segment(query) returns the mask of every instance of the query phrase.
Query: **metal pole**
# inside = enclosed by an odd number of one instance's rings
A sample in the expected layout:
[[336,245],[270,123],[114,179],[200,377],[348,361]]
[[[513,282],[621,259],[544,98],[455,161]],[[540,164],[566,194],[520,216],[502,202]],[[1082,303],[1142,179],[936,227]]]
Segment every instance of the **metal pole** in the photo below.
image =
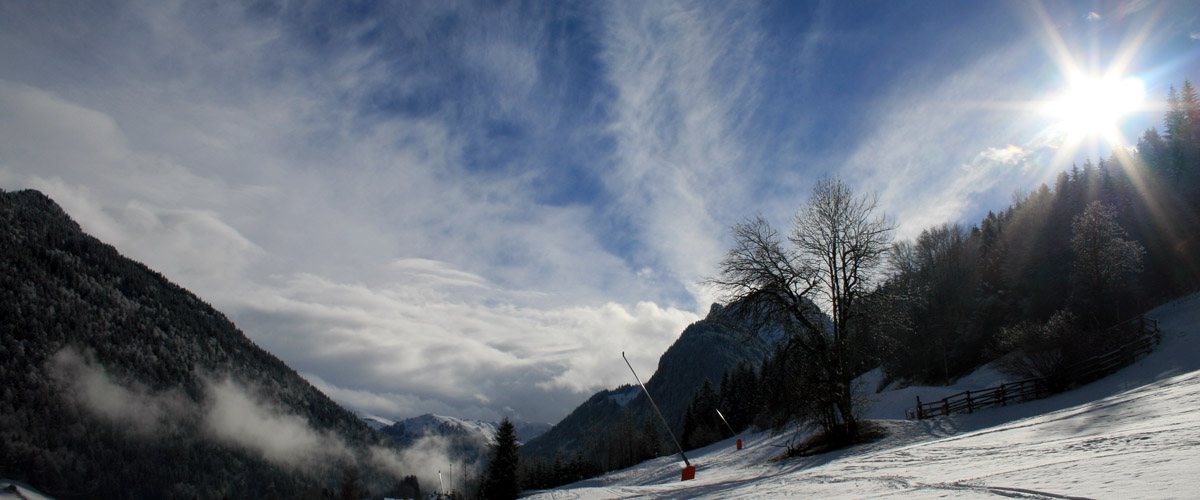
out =
[[667,429],[669,434],[672,438],[678,449],[680,454],[684,461],[686,466],[691,467],[691,465],[686,456],[678,440],[673,433],[673,432],[645,386],[637,375],[635,370],[633,369],[624,352],[622,352],[622,357],[626,362],[634,376],[643,390],[654,409]]
[[716,409],[716,412],[731,433],[731,436],[736,436],[736,433],[728,422],[727,420],[720,411],[719,409]]

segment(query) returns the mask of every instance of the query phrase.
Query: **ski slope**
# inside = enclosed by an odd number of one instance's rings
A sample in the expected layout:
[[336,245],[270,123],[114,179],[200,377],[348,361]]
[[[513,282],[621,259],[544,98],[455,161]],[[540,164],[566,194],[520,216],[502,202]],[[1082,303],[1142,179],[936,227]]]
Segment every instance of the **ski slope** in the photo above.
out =
[[890,433],[884,440],[820,456],[774,461],[792,435],[742,434],[746,449],[735,451],[733,438],[689,453],[689,459],[697,468],[696,479],[681,483],[679,456],[658,458],[609,475],[530,495],[536,499],[681,498],[809,498],[836,499],[885,498],[1020,498],[1043,499],[1117,498],[1200,498],[1200,293],[1174,302],[1146,314],[1161,321],[1162,344],[1143,360],[1095,383],[1047,399],[920,422],[902,420],[904,407],[914,405],[917,394],[926,402],[969,388],[982,388],[999,383],[1004,377],[988,367],[950,387],[912,387],[878,394],[866,414]]
[[44,495],[23,483],[7,480],[0,480],[0,500],[53,500],[52,498]]

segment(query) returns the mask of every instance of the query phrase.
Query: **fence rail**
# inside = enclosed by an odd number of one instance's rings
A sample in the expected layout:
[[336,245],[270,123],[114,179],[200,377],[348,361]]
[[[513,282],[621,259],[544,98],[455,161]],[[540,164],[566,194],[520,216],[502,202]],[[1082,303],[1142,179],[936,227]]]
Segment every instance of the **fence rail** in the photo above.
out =
[[1066,368],[1051,376],[1032,378],[981,390],[969,390],[954,394],[937,401],[922,403],[918,395],[916,408],[905,409],[906,419],[923,419],[958,413],[971,413],[979,409],[1038,399],[1073,386],[1084,384],[1098,379],[1134,362],[1141,356],[1149,353],[1162,340],[1157,320],[1142,316],[1112,327],[1116,329],[1136,325],[1140,335],[1135,339],[1111,351],[1088,359]]

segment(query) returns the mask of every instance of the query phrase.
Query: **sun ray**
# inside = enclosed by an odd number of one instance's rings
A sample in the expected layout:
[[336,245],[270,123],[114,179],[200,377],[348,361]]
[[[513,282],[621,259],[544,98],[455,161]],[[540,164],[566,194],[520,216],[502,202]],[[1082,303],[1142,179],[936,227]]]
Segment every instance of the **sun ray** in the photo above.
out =
[[1043,133],[1055,140],[1056,150],[1049,169],[1054,170],[1065,168],[1082,151],[1091,156],[1101,158],[1103,146],[1112,151],[1128,149],[1130,145],[1121,132],[1121,124],[1133,113],[1151,111],[1155,106],[1145,101],[1145,87],[1141,80],[1129,74],[1129,70],[1164,10],[1161,6],[1151,12],[1146,22],[1130,26],[1106,66],[1102,59],[1098,35],[1092,35],[1086,55],[1082,58],[1073,53],[1042,2],[1032,2],[1030,11],[1041,29],[1037,30],[1044,49],[1057,68],[1066,86],[1055,98],[1043,102],[1038,108],[1055,121]]

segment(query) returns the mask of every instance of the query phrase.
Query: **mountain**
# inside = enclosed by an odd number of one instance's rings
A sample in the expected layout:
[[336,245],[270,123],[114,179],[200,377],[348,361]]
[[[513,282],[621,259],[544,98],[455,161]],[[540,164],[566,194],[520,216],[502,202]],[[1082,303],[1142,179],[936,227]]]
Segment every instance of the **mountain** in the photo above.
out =
[[384,428],[396,424],[392,420],[377,416],[356,411],[355,414],[369,426],[373,429],[380,430]]
[[[391,422],[380,429],[399,443],[410,442],[425,436],[468,436],[490,445],[494,442],[494,437],[499,426],[499,422],[490,422],[427,414],[397,422]],[[518,439],[523,443],[544,433],[552,426],[548,423],[532,422],[514,422]],[[372,416],[360,416],[365,420],[370,419],[378,423],[390,422],[388,420]]]
[[517,438],[522,443],[526,443],[548,431],[552,426],[551,424],[542,422],[514,422]]
[[255,345],[223,315],[201,299],[143,265],[121,256],[115,249],[86,234],[58,205],[40,192],[0,192],[0,477],[21,481],[57,498],[294,498],[340,488],[345,471],[356,470],[362,484],[378,494],[392,491],[404,480],[399,469],[403,459],[395,444],[325,396],[279,359]]
[[[676,341],[660,358],[657,369],[645,385],[676,435],[681,432],[687,406],[696,390],[707,380],[717,384],[725,370],[733,368],[743,359],[757,367],[782,335],[774,331],[752,334],[736,320],[730,309],[719,304],[713,304],[706,318],[688,326]],[[604,429],[617,419],[624,410],[644,418],[652,411],[648,401],[638,386],[626,385],[610,390],[603,390],[593,395],[547,432],[529,442],[521,449],[524,454],[549,461],[557,454],[569,457],[597,445],[596,441]]]
[[680,482],[681,461],[677,455],[655,458],[613,473],[552,490],[530,493],[529,500],[561,498],[744,498],[767,499],[819,498],[836,500],[870,498],[1111,498],[1166,499],[1187,498],[1200,487],[1200,441],[1200,417],[1200,294],[1194,294],[1146,313],[1161,322],[1162,344],[1143,359],[1103,379],[1048,398],[923,420],[901,420],[918,396],[927,401],[992,386],[1004,376],[990,364],[948,386],[910,386],[874,391],[883,374],[877,370],[861,378],[864,416],[881,431],[882,439],[819,455],[781,460],[786,449],[810,432],[799,427],[793,432],[746,432],[736,436],[745,446],[738,450],[732,438],[689,452],[689,459],[697,468],[695,479]]
[[493,443],[497,427],[495,423],[472,420],[460,419],[451,417],[427,414],[397,422],[380,430],[400,444],[408,444],[427,437],[435,437],[444,438],[459,437],[484,447]]
[[[427,414],[390,424],[378,429],[403,447],[417,446],[422,440],[436,439],[445,444],[451,451],[450,456],[468,464],[482,465],[487,455],[488,446],[494,444],[499,423]],[[515,422],[518,439],[523,443],[546,432],[551,426],[546,423]],[[376,423],[386,421],[377,417],[372,417]]]

